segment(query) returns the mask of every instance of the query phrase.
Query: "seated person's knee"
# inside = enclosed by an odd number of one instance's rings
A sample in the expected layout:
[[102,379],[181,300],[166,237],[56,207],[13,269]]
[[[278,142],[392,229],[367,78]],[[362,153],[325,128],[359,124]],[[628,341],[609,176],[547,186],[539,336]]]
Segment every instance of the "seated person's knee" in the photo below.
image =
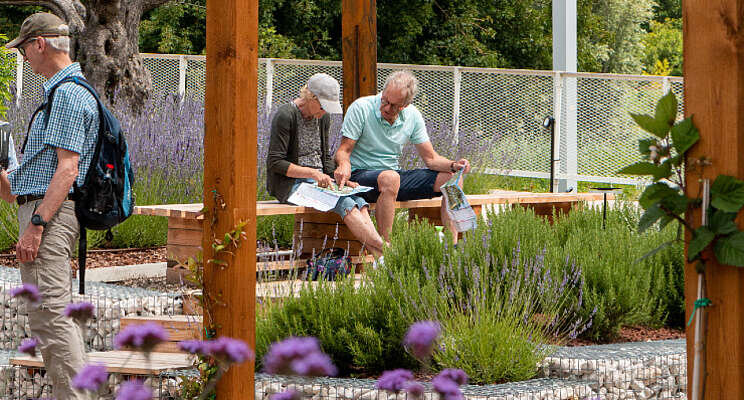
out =
[[379,174],[377,180],[380,193],[381,192],[393,192],[397,193],[399,189],[400,185],[400,175],[396,171],[388,170]]

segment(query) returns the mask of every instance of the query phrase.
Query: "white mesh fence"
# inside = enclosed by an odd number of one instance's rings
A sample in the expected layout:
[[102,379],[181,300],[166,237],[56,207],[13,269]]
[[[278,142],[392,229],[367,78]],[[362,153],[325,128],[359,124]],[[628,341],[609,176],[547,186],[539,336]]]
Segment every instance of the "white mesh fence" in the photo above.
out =
[[[656,102],[666,91],[673,90],[680,102],[680,116],[683,111],[683,78],[545,71],[386,64],[378,65],[377,86],[380,91],[385,80],[393,70],[409,69],[419,78],[420,90],[414,103],[422,112],[427,121],[448,132],[453,142],[467,155],[467,148],[482,148],[482,143],[491,141],[494,161],[490,166],[490,172],[529,177],[549,178],[551,134],[542,124],[546,116],[554,116],[556,123],[558,169],[555,178],[570,182],[578,180],[611,183],[641,183],[633,177],[618,175],[617,170],[639,159],[636,140],[648,136],[633,122],[628,112],[651,113]],[[292,99],[312,74],[324,71],[342,82],[342,62],[274,59],[259,59],[258,107],[263,112]],[[173,94],[204,99],[206,76],[205,56],[143,54],[144,62],[151,75],[153,92],[160,95]],[[22,63],[16,71],[22,101],[40,101],[43,78],[33,73],[27,63]],[[340,124],[334,122],[334,131],[338,131]]]

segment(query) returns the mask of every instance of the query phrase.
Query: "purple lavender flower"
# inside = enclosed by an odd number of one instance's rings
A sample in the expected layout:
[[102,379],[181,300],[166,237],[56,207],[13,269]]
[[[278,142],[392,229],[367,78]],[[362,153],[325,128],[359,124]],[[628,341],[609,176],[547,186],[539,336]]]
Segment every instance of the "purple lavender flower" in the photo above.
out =
[[64,310],[64,314],[68,317],[73,318],[81,324],[83,324],[93,317],[95,308],[93,304],[89,302],[85,302],[74,303],[68,304]]
[[396,369],[383,372],[376,384],[376,388],[396,393],[404,389],[409,381],[413,380],[413,375],[410,370],[402,369]]
[[411,381],[404,384],[403,390],[411,396],[415,398],[422,398],[425,389],[423,385],[419,382]]
[[86,390],[95,392],[99,390],[100,386],[107,381],[108,375],[105,365],[87,365],[72,379],[72,385],[75,389],[82,390]]
[[12,298],[19,297],[25,299],[33,304],[37,303],[41,300],[41,296],[38,289],[35,285],[27,283],[23,283],[22,286],[11,289],[10,294]]
[[35,358],[36,354],[36,347],[38,346],[39,342],[37,338],[28,338],[24,339],[18,348],[18,351],[29,355]]
[[440,396],[441,400],[459,400],[463,399],[463,395],[459,388],[458,384],[449,378],[437,375],[431,382],[434,389]]
[[127,327],[117,334],[114,340],[116,349],[129,347],[146,352],[150,352],[158,344],[168,340],[168,334],[162,326],[153,322],[143,323],[145,324],[132,325]]
[[253,352],[246,343],[240,340],[227,337],[220,337],[215,340],[204,343],[204,348],[207,352],[210,355],[221,361],[229,363],[241,363],[249,359],[253,360],[254,356]]
[[116,400],[152,400],[152,393],[150,389],[144,386],[142,382],[138,380],[134,380],[132,381],[128,381],[122,384],[121,385],[117,393]]
[[405,336],[403,343],[416,358],[420,359],[426,359],[431,355],[435,342],[441,334],[441,328],[439,323],[435,321],[420,321],[412,324]]
[[202,341],[198,340],[186,340],[178,342],[179,349],[188,353],[195,354],[199,354],[206,355],[208,352],[206,348],[206,343]]
[[468,376],[464,371],[460,369],[455,369],[449,368],[441,371],[437,376],[452,380],[454,382],[459,385],[465,385],[468,381]]
[[291,337],[280,342],[272,344],[263,360],[265,372],[272,374],[283,374],[288,375],[308,373],[317,376],[318,373],[329,373],[326,375],[335,375],[337,369],[320,349],[318,340],[313,337]]
[[297,392],[293,390],[288,390],[286,391],[273,394],[270,398],[270,400],[299,400],[301,399],[301,395]]

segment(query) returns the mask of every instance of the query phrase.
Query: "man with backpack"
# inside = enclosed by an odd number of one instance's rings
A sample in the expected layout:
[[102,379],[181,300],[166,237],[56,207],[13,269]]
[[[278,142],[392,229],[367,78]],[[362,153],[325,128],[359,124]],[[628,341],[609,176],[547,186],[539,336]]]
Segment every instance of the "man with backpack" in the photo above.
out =
[[71,380],[85,363],[85,346],[80,326],[72,319],[64,316],[64,307],[72,301],[70,260],[80,229],[71,197],[74,187],[83,185],[95,151],[99,128],[99,111],[97,99],[84,87],[74,82],[57,83],[68,77],[83,77],[80,65],[72,62],[69,56],[69,27],[59,18],[49,13],[37,13],[28,17],[23,23],[18,37],[7,44],[6,48],[16,48],[35,72],[48,80],[43,85],[45,103],[49,100],[50,92],[54,93],[50,109],[40,108],[32,115],[20,165],[9,174],[5,171],[0,172],[0,195],[5,201],[18,203],[19,238],[16,248],[23,282],[37,285],[41,294],[41,301],[36,304],[27,303],[30,327],[33,334],[38,337],[45,366],[53,381],[54,396],[57,400],[90,398],[71,387]]

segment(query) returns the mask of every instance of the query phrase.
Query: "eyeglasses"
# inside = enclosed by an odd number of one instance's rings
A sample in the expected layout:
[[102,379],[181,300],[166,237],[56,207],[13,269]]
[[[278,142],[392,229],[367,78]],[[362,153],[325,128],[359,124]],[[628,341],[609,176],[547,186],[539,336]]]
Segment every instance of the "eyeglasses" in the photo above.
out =
[[391,103],[388,101],[383,97],[382,99],[381,97],[381,104],[383,107],[388,106],[389,106],[394,109],[401,110],[407,106],[404,104],[397,104]]
[[38,40],[38,38],[31,38],[18,45],[17,48],[22,57],[24,57],[26,56],[26,52],[24,47],[25,45],[34,41]]

